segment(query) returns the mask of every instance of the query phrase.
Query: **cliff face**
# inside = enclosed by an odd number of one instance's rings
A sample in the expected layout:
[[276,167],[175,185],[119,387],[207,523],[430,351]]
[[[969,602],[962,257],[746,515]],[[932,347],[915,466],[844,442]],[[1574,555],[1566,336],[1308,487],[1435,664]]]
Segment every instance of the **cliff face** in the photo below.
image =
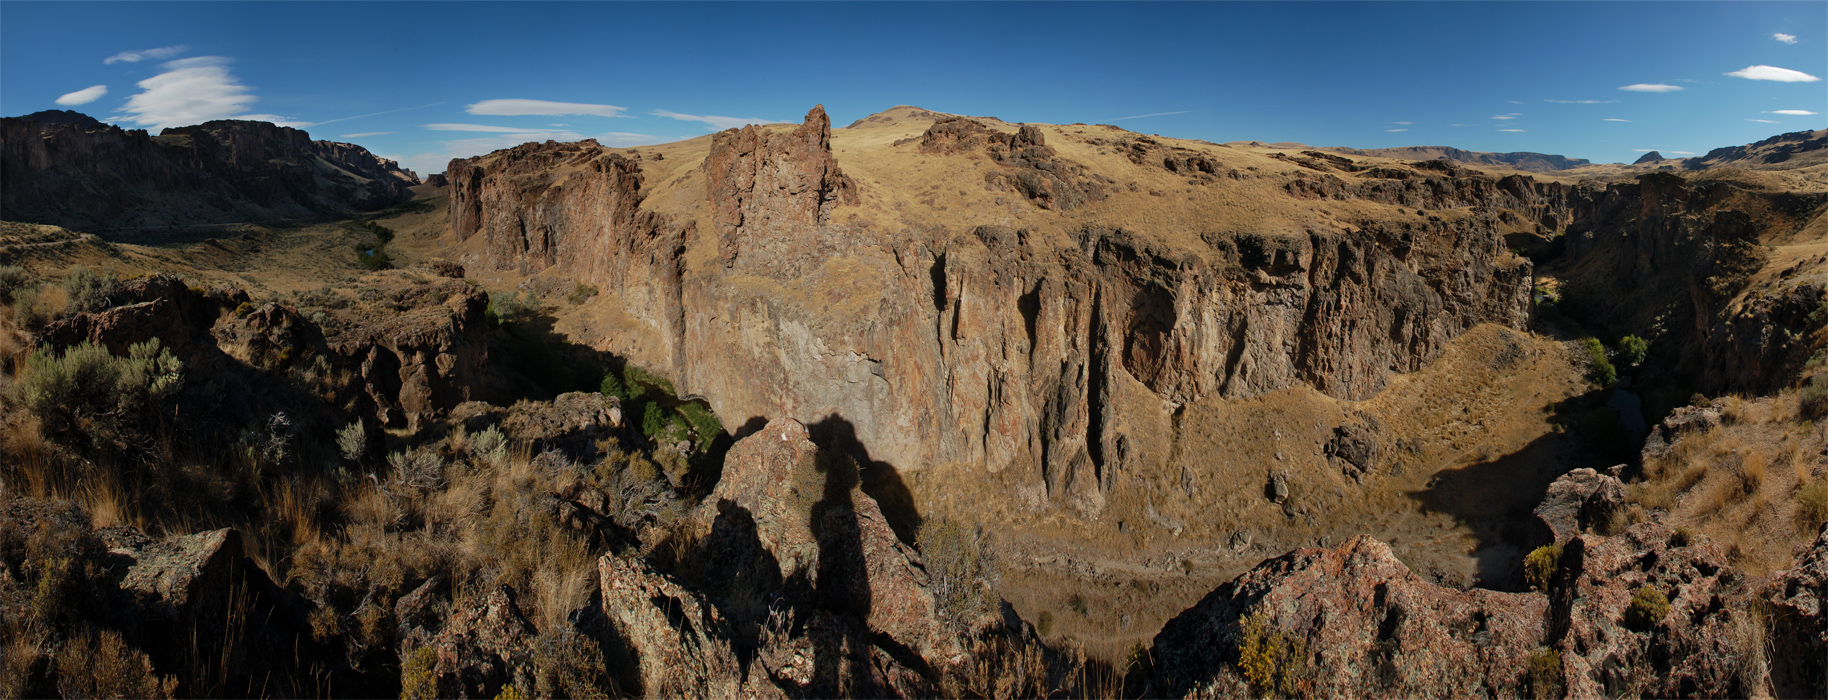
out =
[[1576,310],[1605,325],[1652,339],[1672,354],[1676,367],[1709,394],[1736,392],[1765,393],[1790,384],[1808,358],[1825,323],[1823,283],[1811,275],[1793,276],[1800,266],[1773,278],[1760,272],[1773,258],[1774,246],[1798,235],[1822,212],[1828,196],[1767,188],[1754,178],[1698,178],[1667,173],[1653,173],[1580,196],[1567,235],[1567,260],[1559,265]]
[[6,186],[0,196],[0,218],[86,229],[172,226],[317,218],[383,209],[411,198],[409,187],[419,182],[413,174],[352,144],[310,140],[306,132],[263,122],[225,120],[166,130],[156,138],[142,131],[68,120],[50,123],[21,118],[0,119],[0,178]]
[[[1381,390],[1391,373],[1419,369],[1462,332],[1479,322],[1526,328],[1530,320],[1530,263],[1506,251],[1503,232],[1556,222],[1566,203],[1563,189],[1519,179],[1498,181],[1461,170],[1391,172],[1320,185],[1330,199],[1474,205],[1470,214],[1397,221],[1371,218],[1277,234],[1222,230],[1205,233],[1193,248],[1165,244],[1125,230],[1081,223],[1057,236],[999,224],[888,231],[854,218],[834,222],[833,210],[872,194],[838,169],[825,113],[817,108],[795,129],[752,126],[715,135],[696,174],[703,175],[702,208],[666,215],[644,209],[642,160],[606,153],[592,143],[531,145],[450,164],[451,220],[459,238],[482,237],[481,255],[497,267],[555,271],[620,291],[619,309],[639,320],[664,349],[651,357],[688,392],[703,395],[732,423],[754,416],[793,416],[818,430],[848,431],[869,457],[910,470],[943,463],[978,464],[995,473],[1014,468],[1022,497],[1036,506],[1051,500],[1096,515],[1118,471],[1142,467],[1138,443],[1161,436],[1135,433],[1119,418],[1126,411],[1181,405],[1207,395],[1250,397],[1304,383],[1336,397],[1359,399]],[[942,122],[925,138],[993,168],[976,186],[999,192],[1025,168],[1046,172],[1065,185],[1100,182],[1025,126],[1013,136],[959,134],[957,122]],[[1028,198],[1033,206],[1055,213],[1060,197]],[[696,221],[708,221],[715,237],[698,237]],[[1047,156],[1020,162],[1012,151]]]

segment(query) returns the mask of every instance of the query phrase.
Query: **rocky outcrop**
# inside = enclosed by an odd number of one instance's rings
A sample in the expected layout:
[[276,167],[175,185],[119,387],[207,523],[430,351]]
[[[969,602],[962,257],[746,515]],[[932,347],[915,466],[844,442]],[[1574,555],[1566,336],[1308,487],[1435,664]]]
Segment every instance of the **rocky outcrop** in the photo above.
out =
[[1634,162],[1633,165],[1641,165],[1658,163],[1667,160],[1657,151],[1653,150],[1646,153]]
[[1770,656],[1772,691],[1778,697],[1828,697],[1828,525],[1824,525],[1811,546],[1804,550],[1795,567],[1776,576],[1763,588],[1759,596],[1768,602],[1771,616],[1770,647],[1781,651]]
[[1591,164],[1588,160],[1555,155],[1526,152],[1472,152],[1450,147],[1430,146],[1415,146],[1393,148],[1371,149],[1332,148],[1328,149],[1343,154],[1423,161],[1438,160],[1480,166],[1496,166],[1534,172],[1550,172],[1570,169]]
[[456,281],[414,288],[395,301],[404,309],[345,331],[330,340],[330,349],[357,367],[375,419],[383,425],[417,430],[430,416],[481,395],[487,351],[484,314],[488,303],[487,296],[473,287]]
[[64,119],[46,122],[23,118],[0,119],[0,218],[91,230],[326,218],[385,208],[411,198],[415,175],[353,144],[310,140],[306,132],[263,122],[224,120],[165,130],[156,138],[146,132]]
[[1305,676],[1303,694],[1316,697],[1516,696],[1521,693],[1528,656],[1541,642],[1547,602],[1542,596],[1481,590],[1460,591],[1435,585],[1415,575],[1382,543],[1361,535],[1333,550],[1300,550],[1268,561],[1218,589],[1169,622],[1154,639],[1154,657],[1166,694],[1178,697],[1211,682],[1224,666],[1237,663],[1240,646],[1246,643],[1241,618],[1260,614],[1271,632],[1304,641],[1288,672]]
[[[645,328],[641,362],[667,374],[683,392],[703,396],[727,420],[785,415],[811,425],[840,422],[870,459],[908,469],[950,463],[1019,470],[1017,499],[1035,508],[1058,503],[1095,518],[1121,474],[1147,465],[1149,436],[1125,435],[1114,416],[1136,407],[1154,411],[1211,396],[1250,397],[1304,383],[1336,397],[1358,399],[1380,390],[1391,373],[1419,370],[1462,332],[1481,322],[1524,328],[1530,323],[1530,263],[1507,252],[1501,233],[1509,219],[1560,224],[1556,187],[1456,171],[1389,182],[1427,194],[1429,206],[1479,205],[1475,216],[1383,222],[1275,233],[1211,231],[1191,248],[1168,246],[1128,231],[1081,225],[1064,235],[995,226],[892,232],[830,220],[848,189],[830,150],[824,114],[816,109],[800,127],[752,127],[715,136],[701,171],[717,253],[699,259],[685,253],[691,236],[642,206],[639,164],[591,144],[534,144],[452,164],[451,220],[459,236],[483,235],[486,264],[537,269],[547,265],[613,292],[605,298]],[[980,147],[993,177],[1033,170],[1073,183],[1098,181],[1057,156],[1036,125],[1005,135],[968,120],[946,120],[908,147],[966,157]],[[1064,202],[1065,191],[1046,184],[1050,202]]]
[[[1570,697],[1616,697],[1626,694],[1648,697],[1690,696],[1700,693],[1747,696],[1758,690],[1741,677],[1740,655],[1753,652],[1739,647],[1750,642],[1733,634],[1733,617],[1748,614],[1743,601],[1745,576],[1729,568],[1721,551],[1703,537],[1682,535],[1660,524],[1643,523],[1613,537],[1579,535],[1565,545],[1560,568],[1550,584],[1551,643],[1561,651],[1562,669]],[[1666,609],[1634,602],[1647,587],[1667,601]]]
[[537,401],[521,401],[510,407],[501,423],[502,431],[511,439],[527,441],[534,453],[550,448],[562,450],[570,454],[586,454],[594,452],[596,442],[616,435],[623,427],[623,413],[618,399],[593,392],[570,392],[559,395],[549,402]]
[[429,581],[418,590],[396,602],[403,676],[420,675],[402,679],[411,690],[443,698],[495,698],[510,684],[518,688],[533,687],[533,641],[538,632],[522,615],[511,587],[495,586],[481,601],[452,609],[448,620],[437,621],[426,600],[442,581]]
[[830,149],[830,120],[821,106],[815,106],[800,125],[787,133],[754,124],[714,135],[710,153],[702,165],[720,255],[725,267],[780,270],[804,269],[793,263],[821,250],[808,250],[809,236],[820,230],[833,205],[856,197],[855,186],[839,169]]
[[643,560],[604,556],[599,563],[602,608],[626,648],[628,658],[616,660],[625,668],[631,666],[640,682],[637,692],[653,697],[736,697],[745,674],[732,649],[729,625],[717,608],[665,575],[655,571]]
[[[1828,195],[1770,190],[1754,181],[1723,177],[1704,178],[1659,172],[1583,194],[1575,203],[1566,241],[1569,268],[1580,271],[1563,282],[1564,302],[1585,323],[1597,323],[1621,333],[1636,333],[1669,350],[1669,381],[1680,381],[1710,395],[1732,392],[1764,393],[1789,384],[1813,351],[1810,338],[1828,322],[1822,287],[1804,280],[1780,278],[1747,293],[1769,254],[1763,239],[1801,230],[1828,205]],[[1638,311],[1657,308],[1655,315]]]
[[1796,167],[1828,161],[1828,130],[1783,133],[1751,144],[1714,149],[1700,157],[1683,159],[1682,168],[1689,170],[1697,170],[1716,167],[1768,168],[1772,166]]
[[1059,211],[1069,211],[1102,200],[1105,195],[1102,180],[1078,164],[1059,156],[1055,149],[1047,146],[1043,132],[1036,126],[1024,124],[1013,134],[992,133],[987,138],[987,152],[991,160],[1006,169],[986,172],[985,183],[993,189],[1013,190],[1040,207]]
[[1531,522],[1533,540],[1540,544],[1562,544],[1584,531],[1597,528],[1607,528],[1614,513],[1621,513],[1625,502],[1625,491],[1622,482],[1613,476],[1601,474],[1590,468],[1580,468],[1563,475],[1550,484],[1542,502],[1533,510]]

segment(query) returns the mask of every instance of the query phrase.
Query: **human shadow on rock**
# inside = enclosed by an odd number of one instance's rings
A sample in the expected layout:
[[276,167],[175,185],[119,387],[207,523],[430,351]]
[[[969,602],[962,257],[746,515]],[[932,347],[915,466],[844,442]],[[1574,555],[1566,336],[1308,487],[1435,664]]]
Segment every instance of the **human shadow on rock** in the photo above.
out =
[[876,501],[890,527],[904,544],[913,546],[922,521],[911,493],[895,467],[888,462],[871,459],[868,450],[857,437],[855,426],[843,417],[834,414],[808,426],[812,441],[820,447],[821,455],[831,454],[847,456],[854,465],[854,484]]

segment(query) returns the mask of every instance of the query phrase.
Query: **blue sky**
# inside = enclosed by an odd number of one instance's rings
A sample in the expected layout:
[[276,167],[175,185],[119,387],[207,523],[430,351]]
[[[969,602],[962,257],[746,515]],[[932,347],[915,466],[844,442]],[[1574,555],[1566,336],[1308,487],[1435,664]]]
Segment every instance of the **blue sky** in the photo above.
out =
[[131,128],[157,129],[221,118],[257,118],[303,127],[315,138],[352,141],[428,175],[449,161],[530,140],[595,138],[618,146],[691,138],[749,121],[794,121],[821,102],[839,125],[898,104],[1017,121],[1111,123],[1140,132],[1217,141],[1257,139],[1359,147],[1443,145],[1481,151],[1533,151],[1627,163],[1649,148],[1672,157],[1828,125],[1828,2],[1008,3],[340,3],[336,2],[46,3],[0,1],[0,114],[14,116],[46,109],[73,109]]

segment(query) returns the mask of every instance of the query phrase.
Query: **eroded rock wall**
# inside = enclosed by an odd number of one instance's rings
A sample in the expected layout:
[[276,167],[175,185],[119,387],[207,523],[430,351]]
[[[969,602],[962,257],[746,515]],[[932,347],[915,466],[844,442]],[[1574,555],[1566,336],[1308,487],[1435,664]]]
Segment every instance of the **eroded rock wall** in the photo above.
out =
[[[615,290],[621,310],[646,320],[681,391],[705,396],[730,425],[758,416],[793,416],[817,430],[840,431],[869,457],[906,470],[948,463],[1021,470],[1022,499],[1068,503],[1095,515],[1120,471],[1141,468],[1139,453],[1115,419],[1131,380],[1153,393],[1151,412],[1212,395],[1250,397],[1304,383],[1336,397],[1357,399],[1380,391],[1391,373],[1413,371],[1436,357],[1455,336],[1481,322],[1526,329],[1530,320],[1530,262],[1507,252],[1501,233],[1506,216],[1555,221],[1561,191],[1458,173],[1473,182],[1447,188],[1480,208],[1473,215],[1397,222],[1363,221],[1342,230],[1311,229],[1294,235],[1213,232],[1197,250],[1174,249],[1122,230],[1078,225],[1064,248],[1031,231],[994,226],[883,231],[830,216],[858,187],[836,167],[824,110],[816,109],[795,129],[748,127],[716,135],[702,169],[714,238],[701,242],[642,207],[640,161],[604,155],[593,145],[532,145],[451,164],[451,219],[459,237],[482,235],[489,264],[533,271],[548,267]],[[937,152],[983,147],[990,156],[1043,152],[1039,134],[1005,136],[942,122],[928,140]],[[688,247],[715,244],[714,263],[694,266]]]

